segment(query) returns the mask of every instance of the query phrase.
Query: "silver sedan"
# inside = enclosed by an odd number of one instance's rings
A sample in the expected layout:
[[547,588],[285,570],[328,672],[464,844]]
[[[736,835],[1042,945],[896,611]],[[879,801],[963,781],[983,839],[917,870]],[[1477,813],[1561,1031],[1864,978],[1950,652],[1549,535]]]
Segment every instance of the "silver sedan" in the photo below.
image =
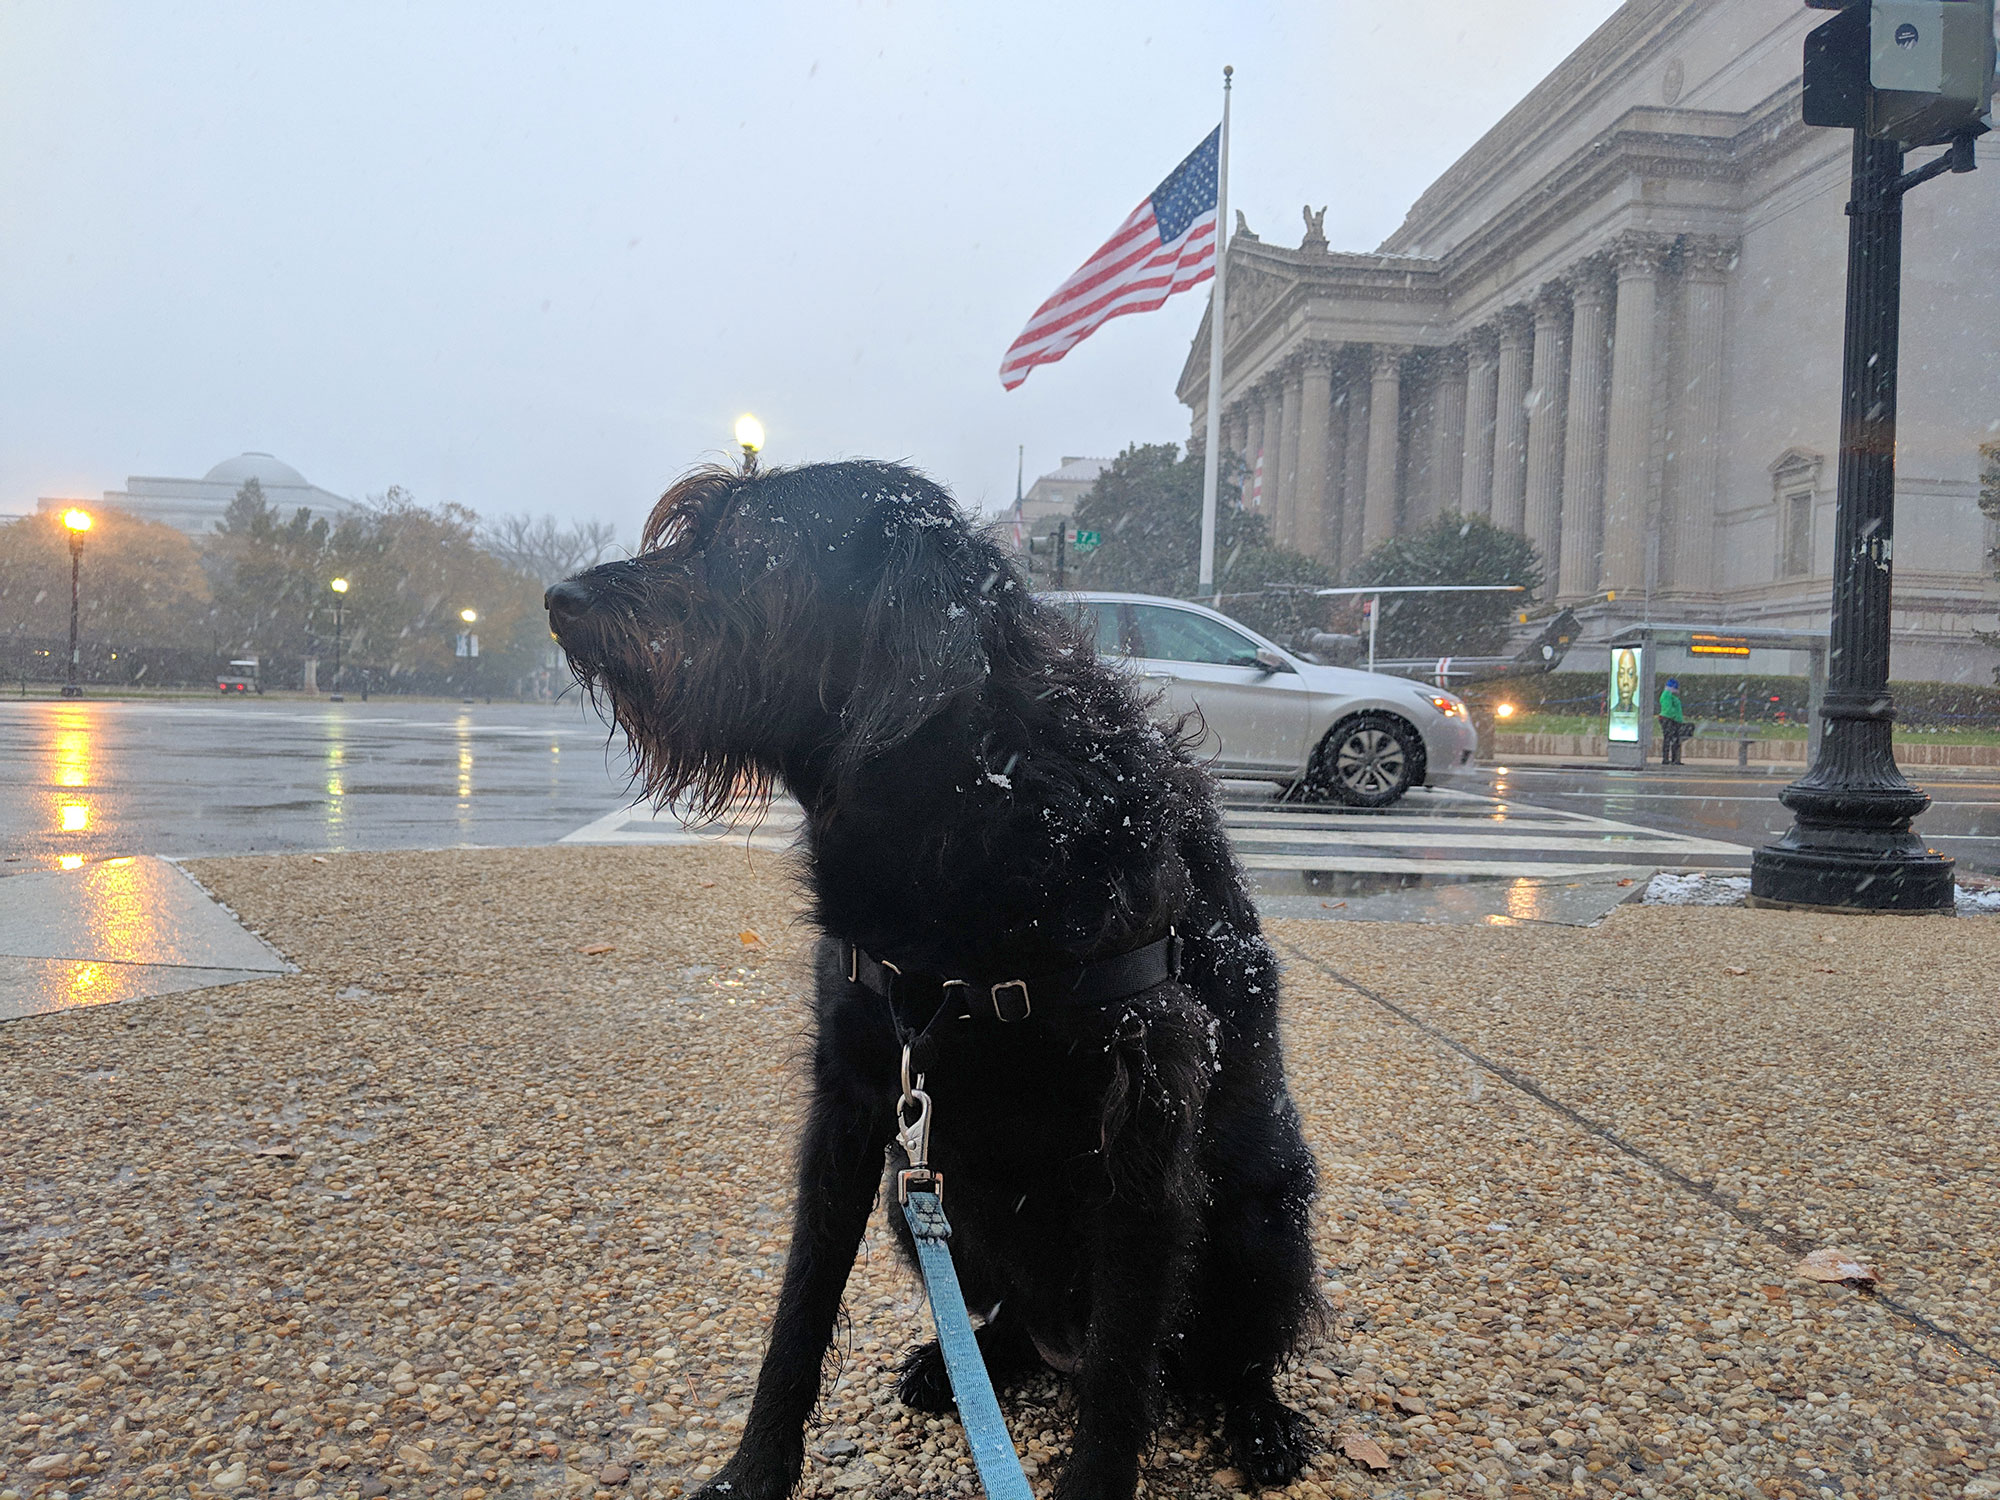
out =
[[1144,685],[1158,690],[1167,717],[1197,713],[1204,730],[1203,746],[1220,774],[1279,782],[1305,800],[1334,800],[1361,807],[1386,807],[1426,780],[1429,772],[1471,766],[1477,752],[1477,732],[1461,699],[1404,678],[1305,662],[1214,610],[1193,603],[1147,595],[1079,591],[1048,596],[1075,614],[1103,657],[1124,664]]

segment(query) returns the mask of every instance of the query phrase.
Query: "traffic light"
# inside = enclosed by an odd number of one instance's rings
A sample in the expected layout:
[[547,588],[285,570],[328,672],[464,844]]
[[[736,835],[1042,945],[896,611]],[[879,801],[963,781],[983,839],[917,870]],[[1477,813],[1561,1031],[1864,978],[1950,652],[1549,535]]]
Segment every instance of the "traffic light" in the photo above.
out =
[[1805,52],[1805,121],[1812,125],[1865,129],[1871,136],[1913,147],[1942,144],[1989,131],[1996,61],[1995,0],[1806,0],[1811,8],[1839,10],[1840,14],[1808,35]]

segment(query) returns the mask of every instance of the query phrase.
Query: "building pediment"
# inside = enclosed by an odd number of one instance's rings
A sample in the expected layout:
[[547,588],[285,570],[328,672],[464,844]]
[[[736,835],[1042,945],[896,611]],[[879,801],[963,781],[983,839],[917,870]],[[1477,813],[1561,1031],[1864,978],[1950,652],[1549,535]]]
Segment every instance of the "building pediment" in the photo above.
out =
[[1768,470],[1777,484],[1781,487],[1804,480],[1816,482],[1825,462],[1824,454],[1795,446],[1789,447],[1768,465]]
[[1297,277],[1247,264],[1230,277],[1225,338],[1233,342],[1297,283]]

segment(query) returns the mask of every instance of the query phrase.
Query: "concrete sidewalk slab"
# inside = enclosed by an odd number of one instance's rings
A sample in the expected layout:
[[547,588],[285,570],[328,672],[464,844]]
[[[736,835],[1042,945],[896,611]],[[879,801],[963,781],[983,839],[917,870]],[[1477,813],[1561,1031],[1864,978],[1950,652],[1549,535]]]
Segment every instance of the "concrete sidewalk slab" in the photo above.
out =
[[0,956],[0,1022],[80,1006],[96,1006],[266,978],[272,971],[161,965],[137,965],[95,961]]
[[0,879],[0,1021],[78,1005],[94,1005],[225,984],[292,970],[284,958],[242,926],[231,913],[174,863],[148,855],[105,860],[70,871],[32,872]]

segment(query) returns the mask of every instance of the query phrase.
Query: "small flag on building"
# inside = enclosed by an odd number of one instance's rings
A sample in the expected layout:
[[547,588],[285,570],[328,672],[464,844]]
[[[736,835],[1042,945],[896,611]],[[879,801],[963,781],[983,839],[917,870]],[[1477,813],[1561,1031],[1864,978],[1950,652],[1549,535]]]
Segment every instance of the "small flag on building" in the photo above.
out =
[[1193,287],[1214,276],[1218,223],[1219,126],[1135,209],[1114,235],[1038,309],[1004,358],[999,374],[1006,389],[1018,388],[1034,366],[1055,362],[1112,317],[1157,309],[1173,294]]

